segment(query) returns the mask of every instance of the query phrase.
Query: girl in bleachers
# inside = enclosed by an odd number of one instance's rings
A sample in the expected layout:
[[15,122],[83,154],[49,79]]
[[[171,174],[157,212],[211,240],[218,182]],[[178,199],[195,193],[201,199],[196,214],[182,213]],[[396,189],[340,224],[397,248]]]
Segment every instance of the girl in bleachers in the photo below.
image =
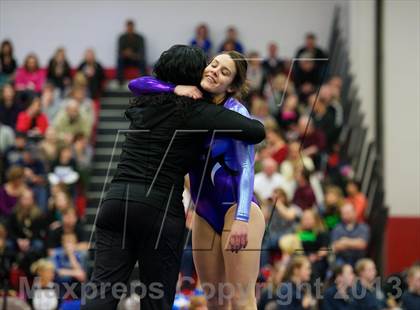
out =
[[40,94],[46,80],[46,75],[45,71],[40,68],[38,59],[35,54],[31,53],[26,58],[24,62],[24,66],[18,69],[17,70],[15,80],[15,86],[16,90],[21,91],[27,91],[34,92]]

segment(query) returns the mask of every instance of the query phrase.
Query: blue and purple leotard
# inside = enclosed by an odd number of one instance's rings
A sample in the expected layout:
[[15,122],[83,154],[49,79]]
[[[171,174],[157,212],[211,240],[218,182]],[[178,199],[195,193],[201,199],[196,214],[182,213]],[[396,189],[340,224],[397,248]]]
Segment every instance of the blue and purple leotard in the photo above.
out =
[[[208,152],[202,155],[198,162],[189,171],[192,198],[196,206],[196,213],[206,220],[219,235],[223,230],[225,214],[232,205],[237,204],[235,219],[248,222],[250,212],[251,202],[256,200],[253,195],[254,179],[254,146],[241,141],[227,138],[217,138],[217,134],[213,137],[209,137],[205,145]],[[139,96],[152,93],[169,92],[173,92],[175,86],[169,83],[163,82],[152,77],[143,77],[130,81],[129,88],[134,95]],[[237,100],[231,97],[224,102],[224,107],[230,110],[235,111],[245,116],[250,117],[246,108]]]

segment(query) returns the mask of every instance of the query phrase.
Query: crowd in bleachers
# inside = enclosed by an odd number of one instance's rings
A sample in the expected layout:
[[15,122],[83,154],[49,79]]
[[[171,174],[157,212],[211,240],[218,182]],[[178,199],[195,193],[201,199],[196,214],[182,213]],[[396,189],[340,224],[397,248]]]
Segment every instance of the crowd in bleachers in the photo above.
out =
[[[219,47],[214,49],[206,24],[200,24],[190,44],[201,47],[209,57],[220,51],[235,50],[245,53],[249,59],[248,78],[250,90],[244,101],[252,116],[262,121],[266,129],[266,140],[256,147],[255,180],[254,190],[266,220],[267,227],[262,246],[259,291],[259,309],[303,309],[318,306],[324,309],[379,309],[395,307],[400,300],[384,294],[376,279],[375,263],[366,257],[369,240],[369,227],[366,222],[368,202],[353,174],[351,165],[341,158],[339,136],[343,123],[343,115],[340,77],[326,77],[327,53],[317,45],[315,34],[308,34],[303,45],[296,50],[295,60],[281,58],[277,43],[268,42],[267,58],[254,51],[248,51],[245,44],[240,41],[237,28],[229,27]],[[36,54],[29,53],[22,64],[16,62],[11,41],[3,41],[0,51],[0,249],[1,259],[0,274],[9,279],[9,289],[18,291],[19,277],[25,277],[39,289],[48,289],[55,283],[84,283],[88,277],[88,239],[84,225],[87,191],[93,154],[100,96],[104,88],[105,70],[97,60],[93,49],[87,49],[80,64],[70,64],[62,47],[56,49],[45,69],[39,62]],[[125,68],[134,66],[141,75],[149,72],[143,36],[136,32],[133,21],[128,21],[118,43],[117,80],[123,85]],[[200,286],[186,285],[181,279],[175,307],[182,309],[206,309],[204,298],[196,296]],[[420,268],[413,266],[408,275],[409,288],[401,299],[407,305],[418,301],[420,294]],[[34,309],[56,309],[61,296],[51,297],[47,308],[38,306],[43,295],[35,294],[31,302]],[[191,254],[186,250],[181,275],[195,277]],[[323,284],[330,283],[321,302],[313,290],[318,278]],[[353,286],[356,293],[363,289],[368,291],[360,301],[354,301]],[[296,293],[302,283],[311,284],[300,295]],[[288,306],[283,301],[289,295],[293,297]]]
[[[87,263],[88,237],[85,230],[84,218],[87,201],[86,193],[89,179],[94,143],[94,129],[98,113],[98,100],[104,84],[104,70],[96,60],[93,50],[88,49],[80,64],[74,68],[68,62],[64,48],[57,49],[46,67],[41,66],[35,53],[28,54],[22,65],[18,64],[15,58],[11,41],[6,40],[1,44],[0,57],[1,61],[0,70],[0,207],[0,252],[2,256],[0,267],[3,276],[0,284],[3,289],[7,278],[9,290],[19,292],[19,278],[25,278],[38,289],[45,289],[54,281],[61,284],[81,283],[87,279]],[[54,309],[58,304],[58,299],[46,308],[39,299],[39,294],[32,304],[37,309]]]

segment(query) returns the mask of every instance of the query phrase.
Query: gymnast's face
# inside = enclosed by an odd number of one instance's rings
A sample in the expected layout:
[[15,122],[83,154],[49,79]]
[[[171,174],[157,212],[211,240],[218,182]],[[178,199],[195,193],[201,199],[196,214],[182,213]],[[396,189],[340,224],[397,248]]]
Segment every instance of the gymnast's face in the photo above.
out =
[[225,54],[220,54],[213,59],[209,65],[205,68],[201,82],[201,86],[204,90],[213,95],[219,95],[234,91],[231,85],[236,75],[236,67],[233,59],[229,55]]

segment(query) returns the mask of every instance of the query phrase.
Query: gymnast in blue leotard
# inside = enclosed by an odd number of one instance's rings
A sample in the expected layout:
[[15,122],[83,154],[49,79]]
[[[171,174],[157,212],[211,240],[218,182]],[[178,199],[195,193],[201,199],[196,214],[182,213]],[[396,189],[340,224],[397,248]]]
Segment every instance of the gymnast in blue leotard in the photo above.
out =
[[[253,195],[254,167],[254,150],[253,146],[234,139],[218,138],[217,134],[209,138],[204,148],[203,155],[189,172],[192,198],[196,206],[196,215],[193,226],[193,254],[196,267],[201,282],[215,285],[227,282],[236,287],[229,298],[223,301],[225,306],[239,307],[241,303],[248,308],[256,308],[254,288],[258,273],[260,250],[264,227],[264,219]],[[243,56],[235,52],[228,52],[215,57],[205,69],[200,87],[212,98],[214,103],[223,105],[227,108],[249,117],[248,111],[233,95],[242,89],[245,81],[247,64]],[[191,86],[176,86],[157,80],[152,77],[141,77],[130,82],[129,88],[137,96],[148,93],[165,92],[174,92],[179,95],[185,95],[197,98],[201,96],[201,91]],[[211,292],[207,292],[210,309],[217,302],[220,309],[220,296]],[[238,251],[247,247],[250,251]],[[223,251],[230,248],[233,252]]]

